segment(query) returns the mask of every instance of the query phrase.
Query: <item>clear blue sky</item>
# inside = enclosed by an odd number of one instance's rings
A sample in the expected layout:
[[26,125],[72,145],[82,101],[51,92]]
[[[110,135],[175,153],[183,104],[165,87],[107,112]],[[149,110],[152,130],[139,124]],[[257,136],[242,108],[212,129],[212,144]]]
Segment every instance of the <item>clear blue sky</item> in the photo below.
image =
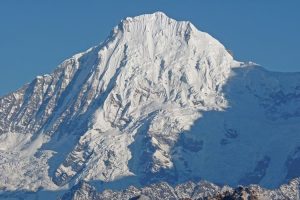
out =
[[76,53],[98,44],[106,38],[113,27],[123,18],[158,11],[162,11],[171,17],[180,20],[190,20],[199,29],[209,33],[234,52],[236,59],[244,61],[253,61],[262,65],[269,70],[284,71],[300,71],[299,57],[300,37],[300,0],[28,0],[24,1],[16,0],[0,0],[0,96],[18,88],[38,75],[51,72],[60,62]]

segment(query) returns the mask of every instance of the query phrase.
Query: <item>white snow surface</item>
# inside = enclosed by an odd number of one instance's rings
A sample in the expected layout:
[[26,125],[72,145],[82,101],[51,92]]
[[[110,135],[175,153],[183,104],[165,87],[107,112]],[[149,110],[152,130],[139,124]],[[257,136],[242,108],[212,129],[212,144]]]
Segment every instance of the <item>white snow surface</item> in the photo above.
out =
[[160,12],[124,19],[113,31],[105,42],[65,61],[51,74],[37,77],[34,81],[17,91],[0,98],[0,188],[4,190],[22,190],[35,191],[41,188],[48,190],[58,190],[84,180],[108,186],[121,185],[126,187],[130,184],[141,185],[161,180],[176,183],[192,180],[205,179],[217,183],[234,185],[241,184],[258,183],[268,187],[274,187],[300,173],[289,168],[297,160],[300,137],[300,73],[280,73],[270,72],[255,64],[235,61],[222,44],[208,34],[200,31],[189,22],[179,22],[168,17]]

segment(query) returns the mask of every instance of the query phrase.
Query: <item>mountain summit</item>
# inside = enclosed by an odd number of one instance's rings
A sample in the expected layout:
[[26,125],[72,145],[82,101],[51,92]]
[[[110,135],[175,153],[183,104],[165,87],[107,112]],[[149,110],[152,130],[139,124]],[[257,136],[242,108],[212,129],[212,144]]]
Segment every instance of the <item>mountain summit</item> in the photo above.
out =
[[40,188],[56,190],[73,185],[81,180],[89,181],[100,187],[122,188],[131,185],[142,186],[152,183],[163,181],[176,184],[189,180],[207,179],[216,183],[232,185],[258,183],[268,187],[273,187],[300,175],[299,167],[300,113],[300,74],[270,72],[255,64],[235,61],[222,44],[206,33],[199,31],[189,22],[179,22],[168,17],[160,12],[126,19],[116,26],[105,42],[82,53],[77,54],[63,62],[52,74],[40,76],[20,89],[0,99],[0,187],[6,190],[25,190],[34,191]]

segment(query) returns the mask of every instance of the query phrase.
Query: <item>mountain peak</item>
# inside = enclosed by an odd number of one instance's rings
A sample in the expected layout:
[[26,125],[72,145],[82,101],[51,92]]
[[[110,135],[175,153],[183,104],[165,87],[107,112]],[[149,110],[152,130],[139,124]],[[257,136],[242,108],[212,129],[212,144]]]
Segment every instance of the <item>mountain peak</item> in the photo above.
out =
[[167,20],[174,20],[172,19],[165,14],[165,13],[158,11],[159,12],[155,12],[150,14],[144,14],[132,17],[127,17],[120,22],[122,22],[129,23],[127,22],[138,21],[155,21],[164,19]]
[[132,17],[126,17],[126,19],[130,20],[130,19],[145,18],[149,19],[160,18],[167,18],[172,19],[168,17],[164,12],[158,11],[153,13],[147,14],[143,14],[138,16]]
[[126,33],[126,32],[130,32],[131,33],[135,31],[139,33],[152,30],[153,31],[159,31],[164,30],[165,32],[170,31],[174,31],[178,32],[186,30],[188,31],[197,30],[190,22],[186,21],[177,21],[167,16],[165,13],[161,12],[154,12],[156,13],[149,14],[145,14],[133,17],[128,17],[121,21],[121,23],[115,28],[116,30],[120,29]]
[[112,36],[107,40],[111,42],[112,39],[118,38],[129,46],[136,46],[139,48],[143,47],[149,50],[150,55],[159,50],[165,49],[170,45],[177,47],[174,49],[183,50],[183,45],[190,49],[193,49],[203,56],[210,57],[214,60],[222,57],[226,57],[226,59],[233,60],[231,55],[227,51],[225,47],[217,40],[208,34],[198,30],[190,21],[177,21],[169,17],[162,12],[156,12],[152,14],[146,14],[134,17],[127,17],[126,19],[122,20],[120,24],[114,28]]

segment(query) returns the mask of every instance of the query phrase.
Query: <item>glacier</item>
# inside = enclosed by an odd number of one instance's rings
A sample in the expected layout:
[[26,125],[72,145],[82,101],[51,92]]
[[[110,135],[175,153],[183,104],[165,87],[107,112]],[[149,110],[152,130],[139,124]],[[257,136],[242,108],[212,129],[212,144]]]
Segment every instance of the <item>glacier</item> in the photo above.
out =
[[161,12],[123,19],[112,31],[109,37],[103,43],[71,57],[58,66],[53,73],[37,77],[31,82],[18,90],[0,98],[0,188],[3,192],[8,191],[61,191],[66,190],[83,180],[88,182],[100,190],[109,189],[121,189],[133,185],[139,187],[163,181],[173,184],[177,184],[192,181],[208,180],[221,185],[227,184],[231,186],[257,184],[270,188],[274,188],[300,175],[300,73],[271,72],[252,62],[244,62],[236,61],[225,47],[217,40],[208,34],[200,31],[190,22],[171,19]]

